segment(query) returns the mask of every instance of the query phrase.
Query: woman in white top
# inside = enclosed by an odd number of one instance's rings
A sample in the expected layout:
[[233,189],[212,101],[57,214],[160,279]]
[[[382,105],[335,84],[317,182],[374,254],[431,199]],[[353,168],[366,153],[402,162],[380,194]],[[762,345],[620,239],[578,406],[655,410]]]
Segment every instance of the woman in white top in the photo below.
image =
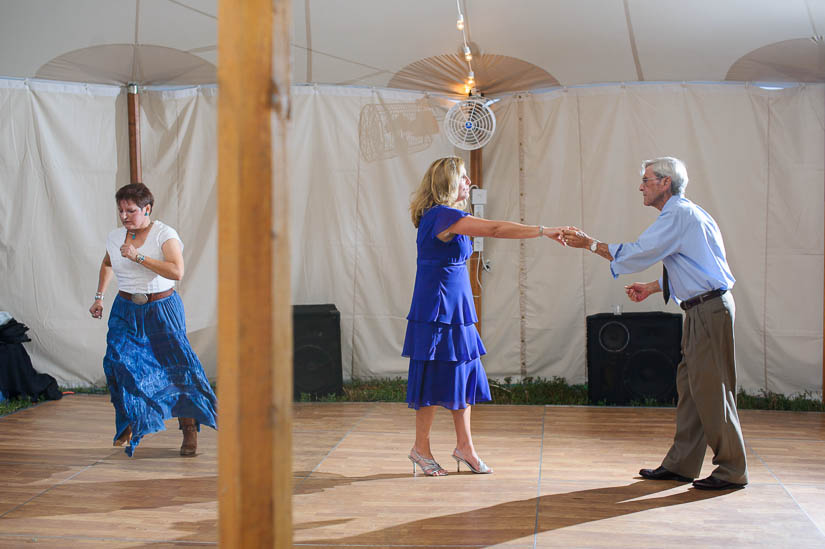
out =
[[126,446],[125,451],[130,457],[144,435],[165,429],[164,421],[177,416],[183,433],[182,456],[196,455],[198,433],[201,424],[216,428],[216,397],[187,338],[183,306],[173,283],[184,275],[183,244],[175,230],[159,221],[152,221],[150,216],[154,201],[151,191],[141,183],[133,183],[120,188],[115,196],[122,227],[112,230],[107,237],[106,252],[100,268],[97,292],[89,313],[95,318],[102,318],[104,293],[113,276],[117,278],[119,292],[113,303],[108,323],[107,348],[103,363],[111,398],[116,414],[115,446]]

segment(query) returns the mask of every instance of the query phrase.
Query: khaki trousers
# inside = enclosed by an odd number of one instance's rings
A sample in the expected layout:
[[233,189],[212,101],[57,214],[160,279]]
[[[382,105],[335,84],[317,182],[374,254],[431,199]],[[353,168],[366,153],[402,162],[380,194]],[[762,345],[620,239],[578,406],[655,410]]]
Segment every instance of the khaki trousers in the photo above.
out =
[[677,382],[678,402],[676,413],[676,431],[673,443],[661,465],[673,473],[692,478],[699,477],[707,446],[711,447],[714,455],[713,462],[716,466],[711,476],[733,483],[746,484],[748,479],[745,449],[736,407],[736,375],[733,325],[735,316],[735,305],[731,292],[693,307],[686,312],[682,338],[682,361],[677,368]]

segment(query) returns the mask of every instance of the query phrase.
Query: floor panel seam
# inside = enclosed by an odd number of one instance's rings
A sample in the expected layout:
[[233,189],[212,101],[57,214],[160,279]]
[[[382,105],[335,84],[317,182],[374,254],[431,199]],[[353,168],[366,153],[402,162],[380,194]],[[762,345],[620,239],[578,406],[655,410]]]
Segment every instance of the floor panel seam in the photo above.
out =
[[[96,465],[103,462],[102,459],[82,468],[73,474],[58,482],[50,486],[23,502],[1,514],[0,515],[0,519],[2,519],[11,513],[19,509],[55,488],[71,480],[82,473],[87,471]],[[113,451],[110,455],[114,454]]]
[[0,533],[0,538],[6,537],[9,538],[25,538],[40,539],[63,540],[88,541],[111,541],[133,543],[169,543],[191,545],[195,545],[218,546],[217,542],[180,540],[170,539],[155,539],[133,538],[104,537],[80,536],[66,536],[44,535],[32,533]]
[[546,407],[543,409],[541,431],[541,441],[539,450],[538,469],[538,477],[536,497],[536,504],[535,519],[533,539],[533,548],[536,548],[538,534],[541,496],[542,478],[543,454],[543,449],[545,437],[545,421],[547,409]]
[[808,513],[790,492],[787,487],[777,476],[767,464],[757,451],[751,447],[750,449],[757,457],[762,464],[792,501],[823,538],[825,540],[825,533],[815,520]]
[[368,407],[362,416],[338,441],[324,456],[309,473],[309,474],[302,478],[293,488],[293,493],[298,489],[303,482],[311,476],[338,447],[367,417],[371,415],[373,411],[377,408],[378,403],[374,403],[373,406]]

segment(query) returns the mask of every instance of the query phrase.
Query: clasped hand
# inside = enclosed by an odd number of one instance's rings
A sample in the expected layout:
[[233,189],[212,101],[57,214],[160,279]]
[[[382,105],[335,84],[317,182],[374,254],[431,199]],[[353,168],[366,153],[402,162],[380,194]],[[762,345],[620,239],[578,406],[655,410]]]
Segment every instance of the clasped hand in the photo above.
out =
[[128,243],[124,243],[120,248],[120,252],[122,256],[133,261],[136,261],[137,255],[137,250],[132,244]]
[[564,229],[562,237],[564,243],[568,246],[576,248],[584,248],[589,247],[590,243],[593,240],[583,231],[573,226],[569,226]]
[[566,227],[544,227],[542,235],[563,245],[566,245],[563,239],[563,233]]
[[[589,248],[593,239],[583,231],[573,226],[571,226],[564,229],[562,237],[563,242],[568,246],[575,248]],[[637,283],[639,282],[625,286],[625,291],[629,299],[634,302],[639,302],[645,299],[650,295],[658,290],[658,282],[652,283]]]

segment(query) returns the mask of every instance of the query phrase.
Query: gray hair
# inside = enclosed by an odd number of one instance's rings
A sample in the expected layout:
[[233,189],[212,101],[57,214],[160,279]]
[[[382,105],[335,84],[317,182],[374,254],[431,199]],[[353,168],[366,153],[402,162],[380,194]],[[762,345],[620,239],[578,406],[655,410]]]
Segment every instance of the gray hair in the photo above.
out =
[[646,169],[651,166],[656,176],[661,178],[666,177],[671,177],[671,194],[682,196],[689,181],[686,168],[682,161],[674,157],[660,157],[655,159],[645,160],[642,164],[641,173],[643,176]]

